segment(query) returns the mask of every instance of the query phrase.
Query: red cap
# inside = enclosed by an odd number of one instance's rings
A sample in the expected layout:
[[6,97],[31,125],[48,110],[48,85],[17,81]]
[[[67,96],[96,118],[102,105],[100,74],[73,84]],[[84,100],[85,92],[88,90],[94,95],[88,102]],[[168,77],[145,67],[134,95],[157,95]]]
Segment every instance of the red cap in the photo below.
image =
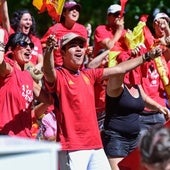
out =
[[74,7],[78,9],[79,12],[81,8],[81,5],[74,1],[67,1],[66,3],[65,1],[64,9],[70,9]]

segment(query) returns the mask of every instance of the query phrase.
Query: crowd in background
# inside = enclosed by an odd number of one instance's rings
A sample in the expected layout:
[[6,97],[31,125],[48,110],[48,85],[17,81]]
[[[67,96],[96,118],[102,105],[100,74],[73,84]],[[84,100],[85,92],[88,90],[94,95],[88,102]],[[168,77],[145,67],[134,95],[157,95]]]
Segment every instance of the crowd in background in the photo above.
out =
[[[93,33],[90,23],[86,26],[79,23],[78,20],[81,13],[81,4],[71,0],[65,2],[60,21],[52,25],[42,37],[37,36],[36,23],[34,17],[28,9],[20,9],[16,11],[9,17],[8,5],[6,0],[1,0],[0,9],[0,120],[0,135],[5,135],[25,137],[40,140],[46,140],[56,142],[60,142],[62,146],[62,151],[59,157],[59,162],[60,170],[65,170],[69,168],[72,170],[110,170],[119,170],[118,164],[136,148],[147,131],[156,125],[164,125],[170,117],[170,105],[169,101],[170,93],[169,71],[170,67],[170,17],[161,11],[154,16],[152,28],[146,26],[147,17],[142,15],[138,25],[138,30],[129,30],[124,28],[124,16],[125,14],[120,4],[111,4],[108,8],[106,14],[106,24],[100,25],[95,28]],[[153,163],[147,158],[143,158],[146,163]],[[144,148],[141,153],[145,156]],[[144,142],[142,146],[146,147]]]

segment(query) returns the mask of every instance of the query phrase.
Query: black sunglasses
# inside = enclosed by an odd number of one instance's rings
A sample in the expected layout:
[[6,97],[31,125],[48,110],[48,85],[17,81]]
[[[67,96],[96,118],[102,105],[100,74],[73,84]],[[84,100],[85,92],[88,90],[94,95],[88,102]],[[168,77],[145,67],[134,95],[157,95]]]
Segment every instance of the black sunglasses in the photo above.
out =
[[34,44],[32,42],[28,43],[25,41],[21,41],[17,43],[19,46],[20,44],[20,46],[25,48],[29,45],[32,50],[34,48]]

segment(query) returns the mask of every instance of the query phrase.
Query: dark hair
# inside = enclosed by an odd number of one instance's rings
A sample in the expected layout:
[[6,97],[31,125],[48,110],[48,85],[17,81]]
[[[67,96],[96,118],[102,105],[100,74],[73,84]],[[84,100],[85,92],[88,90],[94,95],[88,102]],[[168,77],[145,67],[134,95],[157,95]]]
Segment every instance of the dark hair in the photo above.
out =
[[32,26],[31,26],[29,34],[37,35],[36,34],[36,23],[34,18],[30,11],[26,9],[22,9],[24,10],[19,10],[14,12],[10,21],[11,27],[15,30],[13,31],[18,32],[20,27],[20,21],[23,15],[23,14],[28,13],[31,15],[32,21]]
[[162,127],[160,124],[159,126],[155,126],[147,132],[146,133],[142,138],[141,140],[140,147],[141,160],[145,163],[149,164],[162,163],[168,161],[170,158],[170,129],[168,128]]
[[5,52],[7,52],[9,49],[10,47],[12,51],[15,47],[16,47],[19,42],[23,41],[24,42],[29,39],[31,42],[31,40],[28,35],[25,34],[21,32],[18,32],[14,33],[10,35],[7,43],[5,48]]

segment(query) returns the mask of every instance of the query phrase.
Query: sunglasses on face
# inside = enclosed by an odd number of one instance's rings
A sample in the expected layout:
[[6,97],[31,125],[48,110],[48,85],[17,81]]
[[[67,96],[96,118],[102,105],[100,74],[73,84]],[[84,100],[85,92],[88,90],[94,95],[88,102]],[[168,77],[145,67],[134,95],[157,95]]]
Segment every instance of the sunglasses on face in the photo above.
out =
[[80,12],[80,8],[79,7],[75,7],[75,6],[71,8],[70,7],[69,11],[75,10],[79,12]]
[[26,48],[28,45],[32,50],[34,48],[34,44],[31,42],[29,43],[25,41],[21,41],[16,44],[20,45],[22,47]]

